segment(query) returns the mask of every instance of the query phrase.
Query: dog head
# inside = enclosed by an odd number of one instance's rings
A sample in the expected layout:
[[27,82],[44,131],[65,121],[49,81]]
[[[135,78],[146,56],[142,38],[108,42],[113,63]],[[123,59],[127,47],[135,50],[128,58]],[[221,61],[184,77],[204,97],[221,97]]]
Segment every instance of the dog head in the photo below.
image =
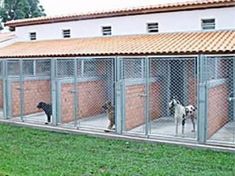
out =
[[189,115],[193,115],[195,112],[197,108],[192,105],[189,105],[185,107],[186,114]]
[[169,109],[170,109],[174,108],[177,104],[181,104],[180,103],[176,98],[172,98],[170,102],[169,103]]
[[39,109],[42,109],[46,104],[47,103],[41,102],[37,105],[38,110]]
[[111,102],[109,101],[107,101],[107,103],[106,101],[102,107],[105,111],[107,110],[111,110],[113,107]]

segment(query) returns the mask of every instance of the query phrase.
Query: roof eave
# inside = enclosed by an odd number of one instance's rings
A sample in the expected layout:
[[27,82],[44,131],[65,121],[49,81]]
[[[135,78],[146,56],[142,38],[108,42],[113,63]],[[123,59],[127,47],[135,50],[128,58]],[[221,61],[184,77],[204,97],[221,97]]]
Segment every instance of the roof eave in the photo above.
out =
[[139,15],[144,14],[159,13],[170,12],[179,11],[198,10],[205,9],[218,8],[231,7],[235,6],[235,1],[230,1],[230,2],[203,4],[204,3],[198,4],[185,5],[177,6],[164,7],[152,8],[146,8],[130,10],[123,10],[110,12],[96,13],[92,14],[78,15],[62,17],[39,19],[35,18],[35,20],[31,19],[23,21],[10,21],[6,23],[5,22],[5,26],[8,26],[12,28],[23,26],[34,25],[42,24],[55,23],[73,21],[84,20],[102,18],[108,18],[122,16]]

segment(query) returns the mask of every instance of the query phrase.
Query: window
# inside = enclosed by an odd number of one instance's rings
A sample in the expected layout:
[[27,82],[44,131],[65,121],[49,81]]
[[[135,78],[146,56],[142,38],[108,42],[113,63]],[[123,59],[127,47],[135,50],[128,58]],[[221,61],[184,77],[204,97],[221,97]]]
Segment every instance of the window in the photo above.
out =
[[70,29],[66,29],[64,30],[63,31],[63,38],[70,38],[71,37],[71,33]]
[[129,60],[124,60],[123,67],[124,65],[124,79],[128,79],[132,78],[136,79],[143,78],[144,74],[144,60],[142,59],[127,59]]
[[148,33],[154,33],[159,32],[159,27],[158,23],[147,23],[147,29]]
[[26,76],[33,76],[35,74],[34,69],[34,61],[30,60],[26,60],[24,61],[23,62],[23,74]]
[[37,39],[36,36],[36,32],[30,32],[29,36],[30,34],[30,40],[36,40]]
[[102,29],[102,34],[103,36],[112,35],[112,31],[111,26],[103,26]]
[[215,29],[215,19],[203,19],[202,18],[201,23],[202,30],[210,30]]
[[36,75],[39,76],[39,75],[42,76],[50,76],[50,69],[51,67],[50,60],[37,60],[36,63]]
[[85,61],[83,62],[84,66],[83,76],[86,77],[92,77],[96,76],[97,72],[96,70],[98,63],[97,61]]
[[7,64],[7,69],[8,75],[13,76],[19,76],[20,74],[20,65],[19,61],[13,60],[15,61],[8,61]]
[[74,76],[74,60],[58,60],[57,63],[57,71],[58,69],[57,73],[58,77],[69,77]]

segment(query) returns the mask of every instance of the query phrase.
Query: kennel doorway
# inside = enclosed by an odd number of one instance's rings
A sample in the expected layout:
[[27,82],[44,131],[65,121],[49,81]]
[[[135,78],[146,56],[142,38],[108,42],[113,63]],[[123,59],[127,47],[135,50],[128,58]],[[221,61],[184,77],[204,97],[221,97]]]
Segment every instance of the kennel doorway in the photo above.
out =
[[[76,59],[57,59],[57,87],[58,93],[57,97],[58,103],[57,102],[58,108],[58,122],[61,126],[71,128],[83,129],[88,130],[101,130],[103,131],[107,129],[109,122],[108,118],[106,113],[102,107],[107,101],[111,102],[113,106],[115,106],[114,91],[114,82],[115,76],[114,63],[114,59],[110,58],[82,58]],[[112,131],[115,131],[115,127],[113,127]]]
[[209,56],[204,58],[206,67],[205,66],[206,74],[205,81],[206,85],[207,99],[207,107],[206,132],[206,136],[207,142],[224,143],[230,144],[234,146],[235,144],[235,84],[235,56]]
[[[154,57],[150,59],[150,82],[149,103],[150,111],[149,109],[150,117],[150,135],[164,137],[174,137],[188,139],[197,139],[197,120],[196,123],[196,131],[191,131],[193,130],[193,126],[190,119],[186,119],[185,130],[184,134],[181,133],[182,124],[179,124],[179,133],[175,135],[175,124],[173,114],[174,112],[169,110],[169,103],[172,98],[176,98],[184,106],[191,104],[197,108],[197,88],[198,84],[197,73],[197,57]],[[194,115],[197,116],[197,111]]]
[[134,134],[147,135],[147,110],[148,112],[147,105],[148,92],[146,67],[147,62],[144,57],[134,58],[129,57],[125,58],[120,58],[120,79],[122,103],[122,132],[126,134]]
[[46,116],[44,112],[37,108],[38,102],[44,102],[51,105],[51,88],[50,79],[51,75],[50,70],[51,69],[50,60],[37,59],[29,59],[27,60],[7,60],[7,106],[8,104],[7,113],[7,117],[14,121],[18,121],[30,123],[41,124],[45,124],[46,120]]

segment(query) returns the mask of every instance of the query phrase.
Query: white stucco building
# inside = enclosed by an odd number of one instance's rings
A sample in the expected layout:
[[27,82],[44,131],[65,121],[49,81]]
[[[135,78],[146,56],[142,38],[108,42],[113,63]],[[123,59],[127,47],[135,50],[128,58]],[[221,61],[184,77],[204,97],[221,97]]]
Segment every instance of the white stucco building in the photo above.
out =
[[[56,17],[46,17],[22,20],[11,21],[6,24],[8,26],[15,29],[15,31],[18,41],[30,41],[30,33],[36,33],[36,40],[60,39],[63,38],[63,30],[69,30],[71,38],[99,37],[103,35],[102,30],[105,27],[111,27],[105,30],[111,30],[111,36],[143,34],[154,33],[183,32],[204,31],[205,29],[210,30],[222,30],[235,29],[235,19],[232,18],[235,12],[234,1],[222,1],[216,0],[214,1],[196,1],[196,2],[168,4],[143,8],[136,8],[124,10],[86,14]],[[153,32],[149,32],[148,25],[149,23],[149,27],[156,28]],[[212,25],[208,27],[204,25]]]

